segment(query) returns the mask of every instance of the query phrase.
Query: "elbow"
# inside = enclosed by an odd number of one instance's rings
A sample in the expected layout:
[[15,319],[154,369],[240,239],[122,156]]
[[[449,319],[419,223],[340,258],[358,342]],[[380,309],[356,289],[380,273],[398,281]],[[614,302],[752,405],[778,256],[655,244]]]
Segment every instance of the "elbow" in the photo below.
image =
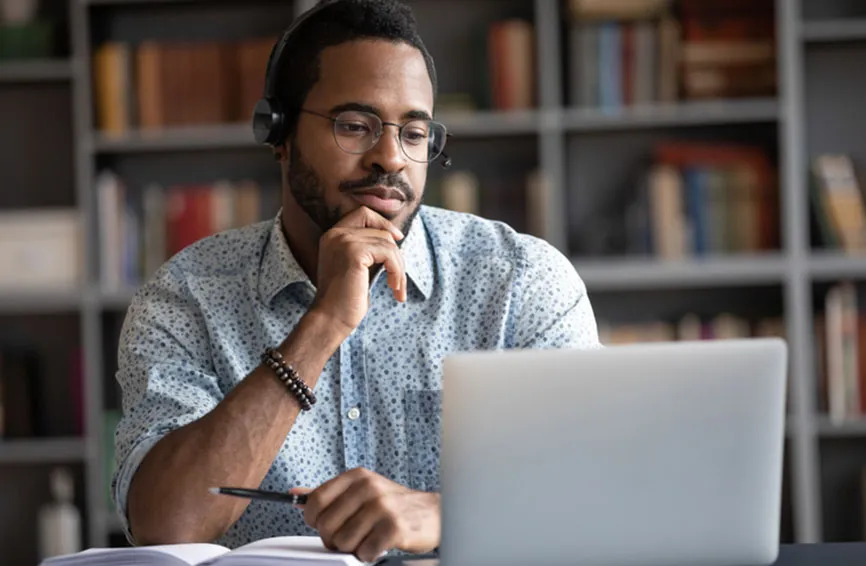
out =
[[130,532],[133,542],[137,546],[163,545],[211,542],[211,537],[207,537],[201,532],[201,528],[190,528],[190,524],[195,522],[187,520],[175,511],[169,510],[164,514],[157,512],[147,512],[137,513],[133,511],[134,507],[130,505],[129,518]]
[[129,492],[127,509],[130,534],[133,542],[136,546],[144,546],[174,544],[201,543],[211,542],[222,534],[209,528],[208,521],[203,520],[201,510],[188,507],[177,501],[172,501],[172,497],[158,496],[159,490],[153,489],[147,494],[141,493],[141,483],[137,486],[134,480]]

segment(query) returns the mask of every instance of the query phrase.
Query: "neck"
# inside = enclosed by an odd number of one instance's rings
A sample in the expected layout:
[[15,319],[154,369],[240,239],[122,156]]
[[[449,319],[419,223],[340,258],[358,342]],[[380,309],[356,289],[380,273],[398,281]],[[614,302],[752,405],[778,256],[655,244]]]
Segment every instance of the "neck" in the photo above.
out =
[[322,233],[318,226],[312,221],[306,213],[302,210],[290,199],[284,199],[284,205],[281,216],[282,228],[291,252],[314,286],[317,285],[317,275],[319,242]]

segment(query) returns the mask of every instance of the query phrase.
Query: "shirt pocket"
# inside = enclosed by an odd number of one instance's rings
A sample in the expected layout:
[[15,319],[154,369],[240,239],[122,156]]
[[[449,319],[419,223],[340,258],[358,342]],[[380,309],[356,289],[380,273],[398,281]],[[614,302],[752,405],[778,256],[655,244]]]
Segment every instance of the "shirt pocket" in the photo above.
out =
[[418,491],[438,492],[440,487],[441,419],[442,392],[438,390],[407,390],[405,396],[407,453],[410,487]]

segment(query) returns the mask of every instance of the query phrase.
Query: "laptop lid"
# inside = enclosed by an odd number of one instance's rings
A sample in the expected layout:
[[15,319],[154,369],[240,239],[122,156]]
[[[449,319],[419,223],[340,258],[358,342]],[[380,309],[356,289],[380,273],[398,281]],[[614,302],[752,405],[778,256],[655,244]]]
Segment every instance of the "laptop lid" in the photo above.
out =
[[481,352],[453,355],[443,362],[442,496],[443,532],[441,548],[442,565],[479,566],[591,564],[595,566],[737,566],[771,564],[777,557],[779,542],[787,364],[787,347],[783,341],[773,338],[619,346],[590,351],[562,350]]

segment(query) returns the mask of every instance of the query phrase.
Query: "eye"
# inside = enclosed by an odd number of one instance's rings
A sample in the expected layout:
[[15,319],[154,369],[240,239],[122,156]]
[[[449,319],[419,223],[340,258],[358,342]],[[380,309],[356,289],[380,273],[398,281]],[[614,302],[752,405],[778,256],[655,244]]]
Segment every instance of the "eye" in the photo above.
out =
[[359,136],[371,134],[370,126],[366,123],[362,121],[350,121],[340,120],[336,122],[337,133],[341,135]]
[[403,139],[407,142],[416,145],[426,142],[428,135],[428,131],[425,129],[417,127],[411,127],[413,128],[408,128],[403,131]]

